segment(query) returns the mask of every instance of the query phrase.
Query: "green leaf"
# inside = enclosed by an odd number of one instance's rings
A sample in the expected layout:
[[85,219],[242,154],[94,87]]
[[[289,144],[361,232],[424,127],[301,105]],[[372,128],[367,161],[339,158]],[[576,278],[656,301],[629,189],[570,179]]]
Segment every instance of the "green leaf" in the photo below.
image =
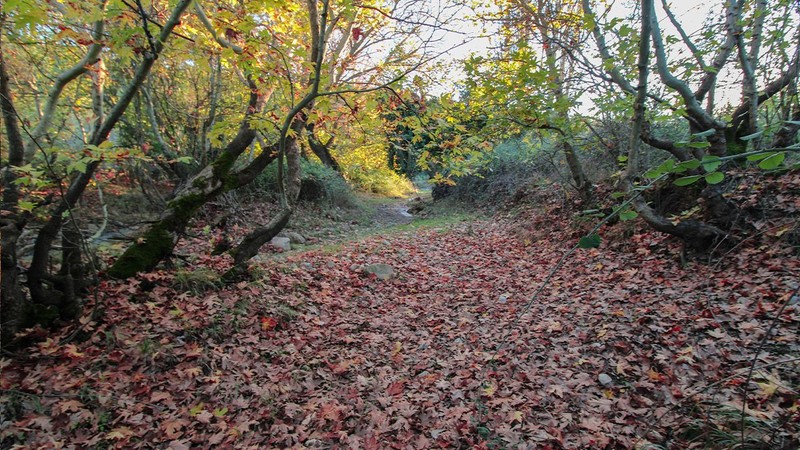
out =
[[638,217],[638,213],[632,210],[628,210],[620,212],[619,216],[620,220],[625,221],[632,220]]
[[749,141],[759,137],[765,132],[762,130],[755,133],[754,133],[738,138],[742,141]]
[[764,152],[766,153],[761,153],[748,156],[746,159],[751,162],[758,161],[759,161],[775,154],[774,152]]
[[188,164],[194,162],[194,158],[190,156],[184,156],[176,158],[176,162],[184,164]]
[[32,212],[36,205],[32,202],[24,201],[20,200],[18,203],[18,206],[21,211],[28,212]]
[[688,176],[679,178],[674,181],[674,184],[678,186],[687,186],[692,184],[696,182],[702,178],[702,176],[696,175],[692,176]]
[[796,125],[800,125],[800,121],[787,120],[786,122],[787,124]]
[[601,240],[600,236],[596,233],[591,235],[582,237],[579,241],[578,246],[584,249],[596,248],[600,246]]
[[697,142],[691,142],[687,144],[688,147],[700,149],[706,148],[710,147],[710,143],[706,141],[699,141]]
[[624,197],[626,194],[623,192],[614,192],[610,195],[612,199],[618,199]]
[[705,177],[704,176],[706,183],[711,184],[717,184],[723,181],[725,175],[721,172],[713,172],[706,174]]
[[193,417],[198,415],[199,413],[203,411],[204,407],[204,403],[202,402],[193,407],[189,410],[189,414]]
[[775,169],[780,166],[785,159],[786,155],[785,152],[778,152],[780,153],[775,153],[765,158],[758,163],[759,167],[764,170],[771,170]]
[[617,160],[620,162],[626,162],[628,159],[628,157],[623,155],[624,156],[618,156]]
[[684,169],[689,169],[693,170],[699,168],[701,164],[700,160],[695,159],[691,159],[693,160],[684,161],[677,165],[677,167],[686,170]]
[[707,172],[712,172],[716,170],[720,166],[722,162],[719,157],[715,156],[705,156],[702,161],[703,169]]
[[647,178],[654,179],[658,178],[665,173],[656,169],[652,169],[648,171],[643,175]]
[[69,173],[76,172],[85,173],[87,169],[87,160],[82,158],[82,159],[77,160],[72,163],[68,165],[67,169]]
[[674,168],[675,164],[675,160],[671,159],[668,159],[663,162],[658,166],[658,170],[661,170],[665,172],[671,171]]

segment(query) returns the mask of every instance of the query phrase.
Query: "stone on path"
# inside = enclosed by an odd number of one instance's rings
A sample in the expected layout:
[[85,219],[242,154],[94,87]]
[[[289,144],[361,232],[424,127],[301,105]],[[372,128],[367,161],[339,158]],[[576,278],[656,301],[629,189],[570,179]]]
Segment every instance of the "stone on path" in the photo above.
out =
[[362,268],[363,272],[375,274],[379,279],[384,280],[389,280],[395,276],[395,271],[390,265],[382,263],[375,264],[367,265]]
[[273,246],[284,251],[288,251],[291,250],[291,242],[289,238],[285,237],[281,237],[275,236],[277,237],[273,237],[270,243]]
[[304,244],[306,243],[306,239],[299,233],[292,231],[287,231],[283,233],[279,236],[285,237],[290,239],[291,244]]

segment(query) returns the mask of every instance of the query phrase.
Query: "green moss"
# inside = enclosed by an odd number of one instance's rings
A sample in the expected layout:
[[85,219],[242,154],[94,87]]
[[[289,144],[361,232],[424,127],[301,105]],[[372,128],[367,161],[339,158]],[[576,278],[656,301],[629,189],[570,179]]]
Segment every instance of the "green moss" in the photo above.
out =
[[158,224],[152,228],[142,237],[140,241],[129,247],[108,271],[109,276],[122,279],[130,277],[139,272],[153,269],[159,262],[169,255],[173,246],[173,240],[171,234],[164,228],[162,224]]
[[747,149],[747,142],[741,141],[736,134],[735,130],[729,127],[725,129],[726,146],[728,154],[732,155],[744,153]]
[[207,196],[200,193],[192,193],[176,198],[168,203],[168,208],[172,209],[174,213],[172,217],[169,221],[171,223],[164,225],[167,227],[181,227],[187,223],[198,209],[204,205],[207,200]]
[[228,173],[233,166],[237,158],[238,157],[228,153],[223,152],[212,162],[213,174],[216,179],[223,179]]

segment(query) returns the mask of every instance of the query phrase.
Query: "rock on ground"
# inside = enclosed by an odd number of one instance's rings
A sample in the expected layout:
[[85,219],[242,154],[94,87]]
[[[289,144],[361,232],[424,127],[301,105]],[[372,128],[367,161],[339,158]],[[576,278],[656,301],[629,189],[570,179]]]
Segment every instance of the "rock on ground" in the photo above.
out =
[[284,251],[288,251],[291,250],[291,240],[287,237],[281,237],[277,236],[273,237],[270,243],[273,246]]
[[367,273],[375,274],[379,279],[384,280],[388,280],[394,277],[396,274],[394,270],[390,265],[382,263],[373,264],[364,266],[362,270]]

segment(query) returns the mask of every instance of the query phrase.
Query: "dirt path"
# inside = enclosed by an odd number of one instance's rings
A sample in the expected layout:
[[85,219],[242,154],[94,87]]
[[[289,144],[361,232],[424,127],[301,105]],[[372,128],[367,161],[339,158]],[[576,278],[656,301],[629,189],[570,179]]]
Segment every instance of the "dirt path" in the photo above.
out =
[[410,223],[414,220],[414,216],[408,212],[408,199],[398,199],[398,201],[380,205],[376,209],[372,216],[373,223],[378,227],[388,227]]

